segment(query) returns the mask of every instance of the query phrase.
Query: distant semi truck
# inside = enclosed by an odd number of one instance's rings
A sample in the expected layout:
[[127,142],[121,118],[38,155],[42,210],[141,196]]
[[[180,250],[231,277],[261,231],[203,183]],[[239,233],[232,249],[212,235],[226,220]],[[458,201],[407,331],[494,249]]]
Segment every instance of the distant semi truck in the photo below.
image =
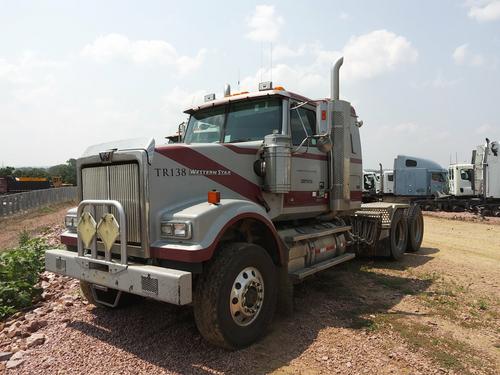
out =
[[465,211],[475,212],[485,216],[500,216],[500,169],[499,142],[486,140],[485,144],[478,146],[472,153],[471,163],[462,163],[450,164],[447,170],[436,163],[426,159],[409,156],[399,155],[394,159],[394,170],[382,170],[377,174],[382,176],[380,189],[376,189],[375,183],[371,186],[369,181],[375,181],[376,172],[365,170],[364,175],[365,186],[363,198],[365,202],[384,201],[413,202],[417,204],[424,210],[439,210],[456,212]]
[[433,199],[426,199],[418,202],[421,207],[426,210],[441,210],[457,212],[464,211],[471,211],[486,216],[495,216],[500,217],[500,167],[499,142],[486,140],[485,144],[477,146],[472,152],[471,164],[450,164],[448,171],[449,194]]
[[398,155],[394,160],[394,170],[384,170],[380,164],[380,171],[368,170],[364,170],[364,181],[363,200],[366,202],[372,202],[378,200],[414,201],[419,198],[430,198],[447,194],[448,188],[447,176],[448,172],[438,164],[430,160],[412,156]]

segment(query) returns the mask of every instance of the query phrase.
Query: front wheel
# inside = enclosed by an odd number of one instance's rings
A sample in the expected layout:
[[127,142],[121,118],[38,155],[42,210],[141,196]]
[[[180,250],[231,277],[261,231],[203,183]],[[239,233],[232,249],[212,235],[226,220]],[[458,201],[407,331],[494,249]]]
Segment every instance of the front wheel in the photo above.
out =
[[277,289],[276,270],[271,258],[262,247],[248,243],[229,243],[221,247],[196,284],[194,298],[194,312],[196,324],[200,332],[205,339],[215,345],[230,349],[245,347],[253,343],[265,333],[273,317],[277,298]]

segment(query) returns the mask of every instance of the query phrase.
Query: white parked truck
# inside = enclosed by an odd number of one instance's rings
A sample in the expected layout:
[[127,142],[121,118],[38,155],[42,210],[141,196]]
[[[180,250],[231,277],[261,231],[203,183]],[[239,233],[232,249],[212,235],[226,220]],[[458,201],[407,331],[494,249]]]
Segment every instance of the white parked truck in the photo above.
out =
[[312,100],[268,83],[259,84],[259,91],[231,94],[228,86],[222,99],[209,94],[204,104],[186,110],[190,117],[181,142],[160,146],[150,139],[113,142],[89,147],[77,163],[79,205],[66,215],[66,230],[60,238],[67,248],[46,251],[46,269],[78,279],[83,293],[90,302],[99,306],[116,307],[129,295],[138,295],[178,305],[193,305],[197,328],[209,342],[229,349],[249,345],[265,333],[276,309],[290,310],[294,282],[298,282],[310,275],[349,260],[363,253],[399,258],[407,251],[418,251],[422,240],[423,228],[422,214],[417,206],[388,203],[361,204],[363,172],[359,129],[361,124],[351,103],[339,99],[339,71],[342,59],[332,68],[332,97],[327,99]]
[[469,197],[474,195],[473,187],[474,169],[473,164],[457,164],[459,163],[449,165],[448,172],[449,194],[455,197]]
[[472,162],[469,164],[451,164],[448,169],[449,194],[438,197],[434,199],[428,199],[416,201],[424,210],[440,210],[456,212],[467,211],[477,213],[483,216],[493,216],[500,217],[500,167],[499,142],[486,139],[485,144],[478,146],[472,153]]

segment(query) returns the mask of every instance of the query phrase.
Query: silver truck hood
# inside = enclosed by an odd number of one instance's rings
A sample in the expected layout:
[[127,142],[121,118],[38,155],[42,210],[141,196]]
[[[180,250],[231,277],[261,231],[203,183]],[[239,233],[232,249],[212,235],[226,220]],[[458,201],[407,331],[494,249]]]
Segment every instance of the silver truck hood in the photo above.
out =
[[111,150],[119,151],[134,150],[144,150],[147,152],[150,159],[153,157],[155,146],[155,140],[152,138],[136,138],[130,139],[120,140],[109,142],[93,145],[87,148],[83,153],[82,157],[86,157],[95,155],[99,155],[99,153]]

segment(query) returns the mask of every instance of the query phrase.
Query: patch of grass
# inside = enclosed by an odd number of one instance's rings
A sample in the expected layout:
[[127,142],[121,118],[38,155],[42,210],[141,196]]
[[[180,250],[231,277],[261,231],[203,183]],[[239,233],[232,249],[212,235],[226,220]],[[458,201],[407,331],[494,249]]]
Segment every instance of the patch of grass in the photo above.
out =
[[441,367],[453,370],[459,373],[469,373],[468,368],[473,367],[480,369],[484,369],[486,363],[480,359],[477,352],[468,344],[450,337],[439,336],[427,325],[413,321],[404,320],[402,315],[398,314],[379,314],[375,319],[375,323],[378,327],[390,329],[398,333],[412,349],[422,351]]
[[26,229],[24,229],[19,233],[18,240],[19,245],[22,246],[26,244],[27,244],[31,237],[29,233]]
[[56,207],[52,206],[47,206],[45,207],[40,207],[42,208],[38,209],[38,213],[43,214],[47,214],[52,213],[57,211]]
[[412,295],[417,293],[427,282],[425,280],[422,284],[422,281],[416,278],[412,277],[402,277],[403,275],[399,273],[395,275],[391,274],[387,274],[373,268],[365,268],[361,267],[361,272],[366,276],[376,283],[385,287],[399,292],[403,294],[408,294]]
[[477,302],[477,307],[481,310],[487,310],[488,308],[488,303],[483,299],[479,299]]
[[0,320],[4,319],[18,310],[30,306],[33,302],[40,294],[42,290],[35,286],[38,282],[40,273],[44,270],[44,251],[50,247],[45,240],[38,238],[30,238],[27,232],[22,232],[19,237],[20,241],[18,247],[1,253],[0,256]]

